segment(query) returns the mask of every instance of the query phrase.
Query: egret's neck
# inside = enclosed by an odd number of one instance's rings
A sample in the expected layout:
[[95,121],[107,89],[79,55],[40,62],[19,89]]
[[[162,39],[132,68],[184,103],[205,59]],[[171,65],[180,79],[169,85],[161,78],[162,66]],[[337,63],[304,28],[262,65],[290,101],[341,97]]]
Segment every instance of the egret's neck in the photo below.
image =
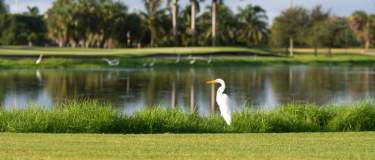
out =
[[217,96],[222,95],[226,87],[225,83],[223,82],[221,82],[220,85],[222,85],[218,88],[217,92]]

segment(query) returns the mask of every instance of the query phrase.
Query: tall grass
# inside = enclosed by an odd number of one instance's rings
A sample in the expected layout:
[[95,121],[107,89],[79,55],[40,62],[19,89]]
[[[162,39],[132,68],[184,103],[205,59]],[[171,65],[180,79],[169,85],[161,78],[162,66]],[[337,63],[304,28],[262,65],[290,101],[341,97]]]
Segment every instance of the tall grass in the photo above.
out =
[[276,109],[272,111],[246,111],[235,113],[233,116],[232,126],[227,126],[219,114],[212,114],[208,116],[202,117],[195,113],[191,114],[174,109],[162,109],[158,108],[148,109],[129,115],[123,114],[117,111],[111,105],[89,101],[73,102],[57,105],[48,110],[37,106],[31,106],[25,109],[0,110],[0,132],[35,132],[58,133],[247,133],[251,132],[256,133],[279,132],[324,132],[328,131],[332,132],[351,131],[375,131],[375,104],[369,101],[365,101],[349,105],[337,106],[320,106],[308,104],[291,104],[280,106]]

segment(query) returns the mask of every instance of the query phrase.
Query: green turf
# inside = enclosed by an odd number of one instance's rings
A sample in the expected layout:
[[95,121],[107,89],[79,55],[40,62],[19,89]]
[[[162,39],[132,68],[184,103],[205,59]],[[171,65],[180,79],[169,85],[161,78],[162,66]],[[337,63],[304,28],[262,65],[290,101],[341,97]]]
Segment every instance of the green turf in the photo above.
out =
[[[375,56],[351,54],[348,55],[344,54],[339,54],[332,57],[326,56],[320,56],[316,57],[311,55],[297,55],[293,57],[272,57],[250,56],[225,57],[221,56],[218,57],[212,56],[212,62],[208,64],[208,59],[196,59],[195,64],[190,64],[191,59],[181,59],[179,63],[176,63],[176,58],[147,58],[135,57],[121,58],[119,66],[113,66],[116,67],[144,68],[144,64],[155,62],[154,68],[161,67],[204,67],[229,66],[263,65],[298,64],[329,64],[352,65],[375,65]],[[109,67],[107,63],[100,58],[44,58],[40,64],[35,64],[37,57],[32,58],[12,59],[0,59],[0,68],[94,68],[94,67],[98,68]]]
[[[205,47],[185,48],[181,47],[175,48],[153,48],[131,49],[103,49],[63,48],[40,47],[2,46],[0,49],[0,56],[26,56],[25,58],[15,59],[0,59],[0,68],[89,68],[98,67],[96,68],[108,67],[108,64],[101,59],[103,57],[120,57],[121,61],[119,67],[143,68],[145,64],[155,61],[154,67],[192,67],[201,66],[205,67],[209,66],[213,67],[217,66],[238,65],[259,65],[282,64],[328,64],[371,65],[375,64],[375,58],[374,54],[364,54],[358,49],[344,50],[340,49],[336,49],[333,56],[329,56],[322,52],[319,56],[315,56],[307,49],[298,52],[292,57],[288,57],[283,54],[277,52],[273,52],[267,49],[255,48],[227,47]],[[196,63],[190,65],[191,58],[182,58],[179,63],[176,63],[177,56],[168,58],[164,57],[148,57],[157,54],[162,54],[166,55],[173,54],[189,55],[196,54],[211,54],[211,63],[208,63],[209,57],[200,57],[195,59]],[[217,54],[221,52],[230,53],[252,53],[249,55],[241,55],[237,56],[229,55],[224,56]],[[35,61],[40,54],[45,55],[41,64],[36,65]],[[254,52],[259,56],[252,56]],[[92,57],[87,58],[86,56]]]
[[167,134],[145,135],[118,135],[96,134],[24,134],[4,133],[0,134],[0,155],[1,159],[20,159],[35,160],[52,159],[56,160],[61,159],[81,160],[88,159],[92,160],[119,159],[169,159],[173,160],[178,159],[280,159],[300,160],[319,159],[371,159],[375,157],[375,132],[361,132],[357,133],[304,133],[272,134]]
[[262,54],[266,54],[271,53],[266,50],[253,48],[233,47],[180,47],[158,48],[144,48],[138,49],[134,48],[130,49],[108,49],[88,48],[90,49],[82,48],[66,48],[44,47],[32,47],[12,46],[6,47],[8,46],[0,47],[0,55],[14,55],[33,56],[37,56],[41,54],[49,56],[141,56],[153,54],[195,54],[208,53],[229,52],[244,53],[248,52]]

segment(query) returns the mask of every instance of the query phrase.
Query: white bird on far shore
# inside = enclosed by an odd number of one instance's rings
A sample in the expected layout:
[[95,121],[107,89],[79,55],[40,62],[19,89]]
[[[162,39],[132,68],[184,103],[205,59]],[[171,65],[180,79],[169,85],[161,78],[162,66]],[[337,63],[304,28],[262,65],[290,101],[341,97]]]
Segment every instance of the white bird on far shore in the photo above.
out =
[[207,61],[208,64],[211,64],[212,62],[212,56],[209,56],[208,60]]
[[179,54],[178,53],[176,60],[176,64],[178,64],[179,63],[181,58]]
[[118,59],[113,59],[111,60],[107,58],[106,58],[101,59],[109,64],[107,65],[114,66],[118,66],[120,62],[120,60]]
[[155,57],[153,60],[149,65],[151,67],[153,67],[154,66],[156,62]]
[[143,65],[143,67],[153,67],[156,63],[156,59],[154,58],[151,62],[147,63],[149,62],[145,62]]
[[40,64],[42,60],[43,56],[43,54],[40,54],[39,58],[36,60],[35,64]]
[[189,56],[190,62],[191,65],[195,64],[196,60],[196,58],[191,55]]

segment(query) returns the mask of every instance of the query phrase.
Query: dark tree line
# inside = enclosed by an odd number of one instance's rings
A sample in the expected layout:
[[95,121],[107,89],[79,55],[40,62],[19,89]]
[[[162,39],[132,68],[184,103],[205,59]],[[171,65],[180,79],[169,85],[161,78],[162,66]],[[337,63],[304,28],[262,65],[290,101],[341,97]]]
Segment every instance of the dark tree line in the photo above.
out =
[[[62,47],[98,47],[103,48],[149,46],[153,47],[160,46],[194,46],[198,45],[202,46],[217,45],[242,45],[255,46],[267,44],[268,35],[266,11],[259,6],[249,5],[239,10],[239,14],[236,14],[231,10],[221,1],[212,0],[212,5],[205,8],[201,8],[200,3],[204,0],[191,0],[191,5],[184,7],[180,7],[177,0],[143,0],[144,8],[142,12],[134,13],[128,12],[128,7],[119,2],[111,0],[56,0],[51,8],[42,16],[31,10],[27,13],[19,14],[3,14],[0,20],[0,23],[6,25],[2,33],[3,37],[0,43],[4,45],[47,44],[56,45]],[[2,2],[3,9],[7,7]],[[20,28],[19,26],[25,26],[25,29]],[[23,34],[23,36],[14,36],[19,34]],[[36,21],[30,24],[29,21]],[[30,31],[26,31],[28,27]]]
[[320,5],[310,10],[301,7],[292,7],[287,9],[274,19],[273,24],[269,27],[266,11],[260,6],[250,4],[239,8],[237,12],[232,11],[222,0],[211,0],[211,4],[205,8],[201,7],[201,2],[206,0],[190,0],[189,6],[181,7],[178,0],[142,0],[145,8],[140,12],[129,12],[128,7],[120,2],[112,0],[55,0],[52,7],[44,14],[40,15],[38,9],[34,7],[28,8],[28,12],[20,14],[9,14],[4,0],[0,0],[0,45],[53,45],[63,47],[81,47],[86,48],[90,47],[101,48],[128,47],[189,46],[209,46],[213,45],[228,46],[240,46],[255,47],[269,45],[278,48],[285,48],[292,56],[294,47],[313,47],[317,55],[318,48],[347,47],[354,47],[363,46],[366,50],[375,42],[375,16],[359,10],[348,17],[336,17],[328,10],[323,10]]
[[[0,44],[5,45],[26,45],[33,46],[34,44],[38,45],[42,45],[48,43],[46,35],[47,31],[45,22],[42,17],[39,13],[38,9],[34,7],[29,7],[28,9],[29,11],[23,14],[6,14],[7,9],[3,10],[6,12],[0,13],[0,30],[1,28],[0,37]],[[0,5],[1,7],[6,5]]]

